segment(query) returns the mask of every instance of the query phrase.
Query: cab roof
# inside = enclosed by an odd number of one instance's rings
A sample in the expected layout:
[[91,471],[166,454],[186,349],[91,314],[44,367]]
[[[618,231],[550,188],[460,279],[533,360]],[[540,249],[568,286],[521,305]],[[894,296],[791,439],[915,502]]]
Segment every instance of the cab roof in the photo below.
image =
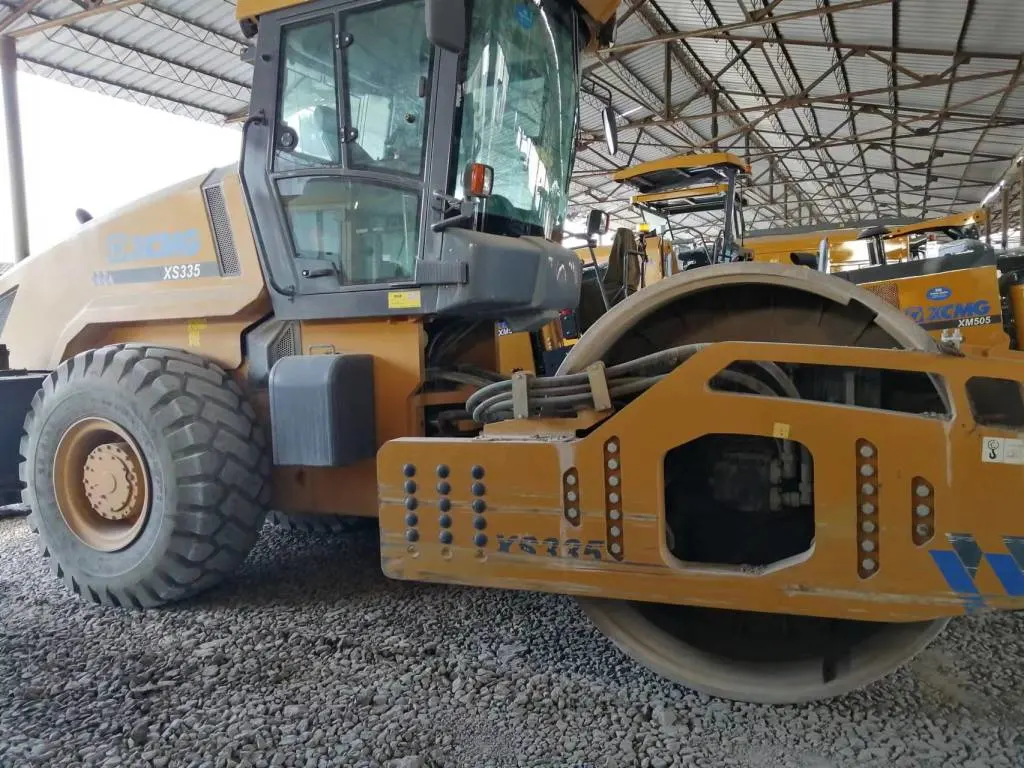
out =
[[660,216],[665,217],[682,214],[718,210],[724,208],[728,186],[725,182],[716,184],[696,186],[664,192],[639,194],[632,197],[631,204],[639,208],[648,210]]
[[[286,8],[296,6],[312,0],[236,0],[236,15],[237,19],[255,18],[263,14]],[[598,23],[603,24],[614,16],[618,7],[618,0],[576,0],[578,6]]]
[[236,17],[240,19],[250,18],[254,18],[266,13],[298,5],[311,0],[237,0],[236,5]]
[[895,226],[876,226],[865,229],[858,233],[857,239],[867,239],[879,236],[888,239],[932,232],[940,232],[976,224],[983,224],[985,220],[985,213],[982,209],[970,213],[952,214],[944,217]]
[[726,170],[733,169],[745,174],[750,174],[750,166],[735,154],[718,152],[714,153],[677,155],[641,164],[615,172],[612,177],[614,181],[627,183],[636,187],[641,194],[661,192],[672,189],[678,189],[699,184],[717,183],[726,180]]

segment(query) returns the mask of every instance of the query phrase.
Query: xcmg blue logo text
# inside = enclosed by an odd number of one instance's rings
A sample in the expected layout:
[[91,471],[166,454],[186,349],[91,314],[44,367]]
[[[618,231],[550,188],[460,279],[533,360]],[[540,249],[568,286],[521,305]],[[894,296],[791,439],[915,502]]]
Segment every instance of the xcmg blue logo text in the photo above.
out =
[[142,235],[112,234],[107,238],[107,258],[110,263],[121,263],[168,258],[191,258],[197,256],[202,248],[198,228],[183,231],[158,233]]
[[973,302],[955,303],[925,307],[917,306],[908,307],[903,311],[910,317],[918,323],[962,319],[989,315],[991,308],[989,300],[977,300]]
[[949,299],[953,293],[948,287],[938,286],[930,289],[926,292],[926,298],[931,301],[943,301]]

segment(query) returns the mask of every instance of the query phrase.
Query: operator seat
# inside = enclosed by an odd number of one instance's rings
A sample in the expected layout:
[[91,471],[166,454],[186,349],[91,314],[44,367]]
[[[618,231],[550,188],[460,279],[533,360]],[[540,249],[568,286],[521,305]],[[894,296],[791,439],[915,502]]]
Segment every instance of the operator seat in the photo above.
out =
[[[342,148],[337,110],[328,106],[321,105],[314,108],[313,118],[316,128],[324,138],[323,143],[331,164],[340,164]],[[350,148],[350,156],[353,163],[368,167],[373,167],[377,163],[356,141],[352,141],[347,144]]]
[[340,164],[340,133],[337,112],[333,108],[321,105],[314,108],[313,113],[313,122],[322,138],[322,142],[332,164]]
[[605,311],[602,289],[608,301],[609,308],[614,306],[628,295],[635,293],[639,288],[641,271],[640,258],[633,232],[627,228],[620,228],[616,232],[606,265],[599,265],[596,272],[592,269],[584,270],[578,314],[581,333],[591,326]]

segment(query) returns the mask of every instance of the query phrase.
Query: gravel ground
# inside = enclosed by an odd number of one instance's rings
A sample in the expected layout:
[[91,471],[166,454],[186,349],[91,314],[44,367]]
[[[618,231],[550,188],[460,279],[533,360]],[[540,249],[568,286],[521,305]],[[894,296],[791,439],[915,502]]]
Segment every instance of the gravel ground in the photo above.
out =
[[322,538],[270,530],[232,583],[184,606],[144,613],[99,609],[74,600],[46,572],[24,520],[0,520],[0,765],[93,766],[383,766],[401,768],[436,766],[680,766],[970,768],[1024,765],[1024,615],[995,615],[957,622],[906,670],[857,694],[821,704],[775,708],[716,700],[664,682],[627,660],[591,628],[572,600],[561,597],[390,582],[380,574],[374,533]]

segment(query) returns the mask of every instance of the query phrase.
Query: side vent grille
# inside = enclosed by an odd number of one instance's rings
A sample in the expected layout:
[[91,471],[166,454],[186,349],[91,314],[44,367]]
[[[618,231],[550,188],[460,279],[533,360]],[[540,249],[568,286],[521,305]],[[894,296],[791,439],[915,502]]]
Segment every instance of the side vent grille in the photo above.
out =
[[204,196],[207,209],[213,230],[217,256],[221,274],[225,276],[238,276],[240,272],[239,260],[224,199],[222,186],[218,184],[204,189]]
[[2,333],[14,303],[15,298],[18,288],[14,288],[0,296],[0,333]]
[[863,288],[870,291],[880,298],[896,308],[900,308],[899,299],[899,292],[897,286],[891,283],[877,283],[879,284],[862,285]]
[[270,357],[270,367],[279,360],[284,357],[294,356],[298,354],[298,340],[295,323],[287,323],[272,344],[269,357]]

